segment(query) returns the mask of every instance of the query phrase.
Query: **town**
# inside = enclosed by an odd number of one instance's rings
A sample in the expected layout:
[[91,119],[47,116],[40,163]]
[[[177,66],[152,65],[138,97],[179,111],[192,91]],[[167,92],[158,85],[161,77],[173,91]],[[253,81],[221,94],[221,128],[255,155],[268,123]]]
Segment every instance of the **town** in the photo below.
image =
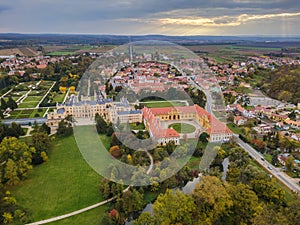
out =
[[[292,95],[300,90],[279,90],[278,99],[274,97],[276,93],[267,94],[271,86],[266,86],[264,79],[274,73],[280,73],[280,68],[299,69],[300,62],[299,57],[257,56],[250,56],[245,60],[219,63],[214,58],[197,56],[187,50],[185,56],[177,56],[168,49],[161,48],[153,53],[136,50],[129,44],[126,53],[120,53],[118,49],[105,52],[98,52],[93,49],[65,56],[48,56],[38,51],[36,56],[8,55],[0,56],[2,78],[0,84],[1,88],[1,138],[7,146],[10,137],[20,138],[18,144],[26,144],[27,154],[31,154],[35,172],[37,165],[46,166],[51,163],[57,148],[65,152],[63,156],[57,154],[58,158],[65,157],[66,161],[71,155],[78,153],[73,134],[74,127],[96,126],[97,134],[111,156],[126,164],[148,168],[147,174],[154,170],[157,174],[149,188],[130,190],[130,197],[134,197],[138,203],[128,211],[128,214],[142,210],[145,204],[142,196],[155,194],[153,201],[167,188],[182,188],[194,179],[199,182],[199,174],[206,173],[210,176],[216,175],[233,184],[241,177],[234,172],[244,174],[246,169],[259,174],[259,182],[268,183],[266,194],[260,194],[254,177],[249,181],[260,198],[269,203],[286,204],[285,194],[274,195],[274,193],[289,193],[289,198],[296,198],[300,191],[300,101]],[[123,205],[113,204],[108,212],[103,212],[104,218],[115,221],[116,213],[127,210],[127,201],[123,186],[102,178],[100,186],[101,197],[99,201],[118,196],[118,201],[123,201]],[[188,151],[192,139],[197,142],[193,155],[184,168],[172,180],[168,179],[160,184],[154,181],[167,172],[168,161],[177,146],[181,147],[182,152]],[[154,150],[135,151],[127,147],[118,138],[122,130],[126,125],[138,140],[152,139],[155,143]],[[206,169],[199,172],[199,165],[205,157],[205,149],[209,142],[220,146]],[[6,175],[2,179],[10,186],[18,185],[30,172],[32,166],[28,163],[24,173]],[[112,179],[123,173],[118,167],[107,168]],[[6,174],[8,170],[10,159],[3,159],[2,167]],[[92,182],[100,182],[98,175],[93,175]],[[24,194],[21,189],[13,193],[20,196]],[[49,219],[35,216],[34,221]],[[88,166],[85,162],[82,168],[88,171]],[[184,158],[182,154],[176,153],[178,158]],[[72,174],[72,161],[70,167],[68,173]],[[128,215],[122,214],[124,223]],[[55,221],[59,215],[51,215]],[[26,222],[35,222],[30,219],[26,218]],[[160,165],[152,168],[153,163]],[[128,137],[129,142],[135,142]],[[90,205],[95,202],[91,199]],[[228,160],[228,165],[223,164]],[[244,165],[239,168],[239,163]]]

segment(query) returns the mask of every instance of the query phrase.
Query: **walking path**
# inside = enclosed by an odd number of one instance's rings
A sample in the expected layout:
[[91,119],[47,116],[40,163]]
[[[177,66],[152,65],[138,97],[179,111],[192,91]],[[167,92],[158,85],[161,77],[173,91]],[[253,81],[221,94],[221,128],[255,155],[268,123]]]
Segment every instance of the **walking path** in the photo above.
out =
[[[44,220],[36,222],[34,222],[26,225],[36,225],[45,224],[60,220],[85,212],[98,207],[106,204],[116,199],[118,197],[116,196],[115,196],[111,198],[98,203],[82,209],[66,214],[59,216]],[[128,191],[130,187],[129,185],[127,188],[123,190],[123,193]]]
[[13,91],[13,88],[11,89],[1,96],[0,99],[4,97],[8,94]]
[[64,104],[68,97],[69,96],[70,88],[69,88],[66,94],[62,103],[63,104]]

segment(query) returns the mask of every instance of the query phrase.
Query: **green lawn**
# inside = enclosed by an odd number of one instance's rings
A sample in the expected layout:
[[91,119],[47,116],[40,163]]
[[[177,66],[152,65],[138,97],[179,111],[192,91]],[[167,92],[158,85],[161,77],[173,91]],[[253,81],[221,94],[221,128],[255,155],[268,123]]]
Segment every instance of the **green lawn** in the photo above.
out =
[[272,156],[269,154],[264,154],[264,158],[270,163],[272,163]]
[[[9,119],[28,118],[42,117],[46,111],[46,108],[41,108],[43,109],[36,109],[20,110],[16,110],[10,113],[11,117],[10,115]],[[37,116],[35,115],[39,114],[39,116]]]
[[61,56],[72,55],[76,53],[73,51],[55,51],[53,52],[48,53],[45,55],[52,56]]
[[22,102],[19,106],[18,104],[18,108],[35,108],[39,102],[38,101],[36,102]]
[[[92,170],[84,160],[76,144],[74,136],[63,138],[57,138],[54,143],[47,162],[35,167],[29,174],[28,178],[16,187],[12,188],[12,192],[16,197],[20,205],[29,210],[32,220],[35,221],[57,216],[83,208],[103,200],[99,191],[101,176]],[[52,224],[97,224],[96,221],[101,221],[103,209],[96,209],[70,219]]]
[[24,102],[38,102],[44,97],[42,96],[29,96],[22,102],[26,103]]
[[169,128],[171,128],[171,127],[179,133],[191,133],[195,131],[197,129],[192,125],[184,123],[176,123],[169,125]]
[[201,159],[200,157],[196,157],[192,156],[188,162],[187,165],[188,167],[195,170],[199,169],[199,166]]
[[62,94],[61,93],[57,93],[53,99],[52,102],[53,102],[57,103],[55,102],[62,103],[65,97],[66,93]]
[[131,123],[130,126],[131,130],[144,130],[145,128],[144,124],[143,123],[139,123],[138,125],[135,123]]
[[242,128],[232,123],[228,123],[227,125],[229,129],[233,132],[237,134],[242,134]]
[[146,107],[151,108],[159,108],[166,107],[170,107],[174,106],[172,107],[181,106],[185,106],[186,104],[182,102],[173,102],[163,101],[165,102],[157,101],[158,102],[152,101],[154,102],[150,102],[144,103]]
[[102,135],[98,135],[100,136],[100,140],[101,140],[104,146],[108,151],[110,147],[110,143],[111,137],[109,137],[105,135],[101,134]]
[[83,225],[87,224],[96,225],[101,225],[101,221],[103,216],[105,212],[106,207],[104,206],[102,206],[86,212],[85,212],[81,214],[70,217],[63,220],[58,221],[50,223],[48,224],[50,225]]

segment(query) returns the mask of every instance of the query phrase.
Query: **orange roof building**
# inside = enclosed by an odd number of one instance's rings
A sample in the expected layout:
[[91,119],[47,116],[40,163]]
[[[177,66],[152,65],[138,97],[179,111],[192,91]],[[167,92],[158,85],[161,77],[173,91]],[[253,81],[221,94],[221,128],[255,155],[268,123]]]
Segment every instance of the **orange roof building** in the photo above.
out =
[[178,132],[171,128],[163,128],[162,123],[167,121],[182,122],[185,120],[189,121],[194,120],[198,121],[199,123],[206,131],[210,136],[210,141],[214,142],[218,142],[229,141],[232,137],[232,133],[230,129],[224,124],[201,107],[196,104],[192,106],[166,107],[162,108],[151,108],[143,107],[142,111],[144,122],[146,128],[149,132],[151,137],[157,138],[159,144],[164,145],[171,141],[178,145],[179,141],[182,137]]

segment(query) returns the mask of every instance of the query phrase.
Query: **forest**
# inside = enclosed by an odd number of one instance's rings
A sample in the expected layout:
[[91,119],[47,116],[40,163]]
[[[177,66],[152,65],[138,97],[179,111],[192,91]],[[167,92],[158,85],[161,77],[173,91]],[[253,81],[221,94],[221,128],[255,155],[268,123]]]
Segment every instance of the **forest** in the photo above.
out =
[[275,70],[269,70],[262,73],[263,78],[264,78],[261,84],[261,87],[264,92],[271,97],[282,101],[289,102],[296,104],[300,101],[300,65],[285,65],[280,67]]

